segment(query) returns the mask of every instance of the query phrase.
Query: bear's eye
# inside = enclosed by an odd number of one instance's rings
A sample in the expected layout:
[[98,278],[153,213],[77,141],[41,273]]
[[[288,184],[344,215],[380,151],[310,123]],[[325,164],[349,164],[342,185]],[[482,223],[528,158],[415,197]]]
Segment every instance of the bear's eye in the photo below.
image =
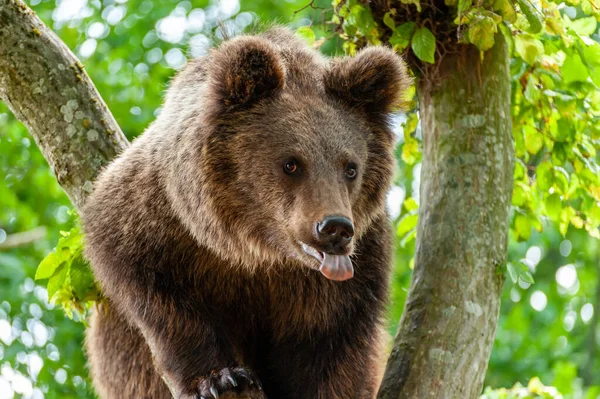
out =
[[357,168],[356,164],[352,163],[351,163],[346,167],[345,176],[345,177],[351,180],[355,179],[357,175]]
[[291,175],[297,172],[298,170],[298,163],[296,160],[292,159],[292,160],[285,161],[284,165],[283,166],[284,172],[289,175]]

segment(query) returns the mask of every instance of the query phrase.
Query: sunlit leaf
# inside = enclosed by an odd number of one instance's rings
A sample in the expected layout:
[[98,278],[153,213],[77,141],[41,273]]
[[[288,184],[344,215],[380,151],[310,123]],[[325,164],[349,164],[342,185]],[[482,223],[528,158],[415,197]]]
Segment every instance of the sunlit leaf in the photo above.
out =
[[519,239],[522,240],[526,240],[530,238],[532,228],[529,219],[524,215],[519,214],[515,218],[515,230]]
[[568,55],[561,69],[561,73],[565,82],[565,83],[580,82],[585,82],[589,76],[588,71],[586,67],[583,63],[578,53]]
[[581,18],[570,22],[569,27],[571,29],[579,35],[582,36],[589,36],[593,34],[596,30],[597,24],[596,18],[591,16],[589,17]]
[[537,185],[540,190],[545,191],[549,190],[552,186],[554,180],[553,173],[553,168],[550,163],[545,161],[539,164],[536,169],[536,181]]
[[299,36],[303,38],[309,45],[311,45],[315,42],[316,38],[315,33],[311,28],[310,26],[304,26],[297,29],[296,32]]
[[416,227],[418,219],[418,215],[414,212],[410,212],[403,217],[398,224],[397,232],[398,236],[403,236]]
[[515,50],[521,58],[529,64],[532,65],[536,62],[544,51],[544,47],[540,40],[529,35],[518,35],[514,37],[515,45]]
[[419,27],[414,33],[411,43],[411,47],[416,56],[423,61],[433,64],[435,60],[434,57],[436,49],[436,42],[435,37],[431,31],[426,27]]
[[494,38],[497,31],[497,23],[492,18],[485,16],[476,19],[473,23],[469,25],[468,33],[469,41],[477,47],[481,51],[486,51],[493,47],[495,40]]
[[405,22],[396,28],[393,33],[389,40],[390,43],[396,50],[401,51],[408,47],[410,43],[412,37],[416,26],[414,22]]
[[545,207],[547,215],[554,221],[558,221],[560,217],[562,208],[562,201],[559,194],[553,193],[546,198],[545,203]]
[[383,18],[383,20],[384,24],[392,30],[394,30],[396,26],[393,18],[391,12],[386,12]]

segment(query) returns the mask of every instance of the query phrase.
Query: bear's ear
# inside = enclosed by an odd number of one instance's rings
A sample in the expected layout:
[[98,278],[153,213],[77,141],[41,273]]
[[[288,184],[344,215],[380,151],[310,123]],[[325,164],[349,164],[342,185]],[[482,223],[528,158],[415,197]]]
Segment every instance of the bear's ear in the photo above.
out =
[[369,47],[362,50],[354,57],[346,57],[333,61],[332,66],[325,76],[324,83],[327,93],[332,96],[352,107],[368,113],[381,114],[388,113],[401,104],[404,94],[412,81],[408,74],[406,66],[402,58],[389,48],[379,47]]
[[230,110],[237,107],[249,106],[259,101],[272,96],[279,92],[283,88],[285,81],[285,68],[276,50],[264,39],[257,37],[242,36],[225,42],[214,52],[207,65],[212,97],[220,107]]

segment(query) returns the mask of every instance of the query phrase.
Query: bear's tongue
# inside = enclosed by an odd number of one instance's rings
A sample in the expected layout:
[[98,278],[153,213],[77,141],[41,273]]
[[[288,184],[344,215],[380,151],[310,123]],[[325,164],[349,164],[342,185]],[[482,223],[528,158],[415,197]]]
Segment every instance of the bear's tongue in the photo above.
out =
[[331,280],[338,281],[343,281],[352,278],[354,273],[353,266],[349,256],[345,255],[335,255],[323,253],[323,257],[319,271],[326,277]]
[[354,273],[353,266],[349,256],[345,255],[335,255],[323,253],[308,245],[302,242],[299,242],[304,252],[318,260],[321,264],[318,270],[327,278],[336,281],[343,281],[352,278]]

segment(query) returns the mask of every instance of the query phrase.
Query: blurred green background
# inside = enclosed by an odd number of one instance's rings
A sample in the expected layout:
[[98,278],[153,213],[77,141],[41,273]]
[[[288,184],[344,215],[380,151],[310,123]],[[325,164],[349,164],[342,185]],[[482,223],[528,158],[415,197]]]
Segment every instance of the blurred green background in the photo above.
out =
[[[320,49],[332,55],[341,52],[341,44],[324,22],[330,19],[332,8],[328,1],[314,2],[307,8],[308,1],[227,0],[223,1],[135,0],[30,0],[29,4],[79,57],[125,133],[131,139],[142,132],[160,111],[161,99],[169,80],[188,58],[202,56],[219,37],[219,22],[231,34],[237,34],[258,21],[277,21],[295,28],[312,25],[318,36],[330,38]],[[56,244],[62,230],[69,230],[73,223],[70,204],[26,129],[0,102],[0,398],[66,398],[93,397],[83,346],[85,324],[66,317],[63,311],[48,303],[47,290],[33,281],[37,264]],[[567,398],[600,399],[600,283],[600,243],[581,230],[569,230],[564,238],[552,225],[546,224],[543,233],[534,233],[526,243],[510,239],[509,261],[526,263],[535,278],[535,284],[506,282],[498,331],[485,386],[508,387],[517,382],[526,384],[536,375],[545,385],[553,385]],[[404,305],[411,273],[414,239],[404,245],[398,240],[388,329],[392,335]],[[406,166],[399,155],[399,168],[395,185],[389,196],[389,207],[396,224],[401,217],[403,200],[409,197],[418,198],[420,164]]]

